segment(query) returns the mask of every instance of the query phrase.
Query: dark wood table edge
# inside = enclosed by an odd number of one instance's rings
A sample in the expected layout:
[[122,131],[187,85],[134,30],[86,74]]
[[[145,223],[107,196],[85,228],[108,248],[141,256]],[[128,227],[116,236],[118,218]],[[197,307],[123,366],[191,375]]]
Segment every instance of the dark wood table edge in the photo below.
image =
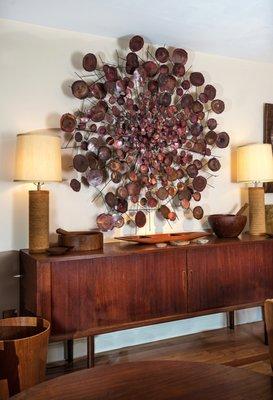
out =
[[[67,379],[80,377],[91,374],[97,377],[102,372],[107,374],[108,370],[112,372],[118,369],[125,371],[141,366],[144,370],[146,366],[160,365],[168,371],[167,367],[184,368],[188,369],[197,367],[200,368],[206,367],[207,369],[211,369],[215,372],[218,372],[223,374],[237,371],[238,375],[245,375],[246,377],[261,378],[261,380],[267,381],[271,384],[272,390],[272,399],[273,397],[273,376],[266,375],[241,368],[228,366],[221,364],[216,364],[204,362],[183,361],[163,360],[159,361],[155,360],[156,361],[149,361],[129,362],[111,365],[103,365],[99,366],[94,369],[86,369],[66,374],[51,380],[45,381],[10,398],[16,400],[30,400],[32,397],[26,397],[30,391],[30,394],[34,388],[35,391],[40,388],[43,389],[47,388],[52,382],[56,383],[60,382],[61,385],[65,385]],[[66,400],[65,396],[62,400]]]

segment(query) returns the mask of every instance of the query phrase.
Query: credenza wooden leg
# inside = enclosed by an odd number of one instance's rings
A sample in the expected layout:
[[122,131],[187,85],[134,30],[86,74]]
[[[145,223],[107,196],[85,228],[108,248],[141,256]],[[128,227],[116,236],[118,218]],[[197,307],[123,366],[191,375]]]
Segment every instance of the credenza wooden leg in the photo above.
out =
[[93,335],[87,337],[87,368],[91,368],[95,366],[95,338]]
[[234,330],[235,326],[235,311],[233,310],[234,311],[229,311],[228,314],[228,323],[229,329]]
[[66,361],[69,363],[73,363],[73,339],[68,339],[66,342]]
[[265,319],[265,315],[264,306],[261,306],[262,312],[263,321],[264,325],[264,344],[267,345],[268,345],[268,336],[266,326]]

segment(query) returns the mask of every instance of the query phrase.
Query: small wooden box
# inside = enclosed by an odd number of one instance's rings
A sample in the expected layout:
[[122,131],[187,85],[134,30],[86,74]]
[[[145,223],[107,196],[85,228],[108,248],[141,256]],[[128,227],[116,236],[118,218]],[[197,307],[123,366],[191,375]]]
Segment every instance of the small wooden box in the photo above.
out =
[[86,251],[99,250],[103,248],[103,235],[100,231],[80,232],[73,232],[61,233],[60,230],[57,230],[58,236],[58,242],[59,246],[67,247],[71,247],[71,251]]

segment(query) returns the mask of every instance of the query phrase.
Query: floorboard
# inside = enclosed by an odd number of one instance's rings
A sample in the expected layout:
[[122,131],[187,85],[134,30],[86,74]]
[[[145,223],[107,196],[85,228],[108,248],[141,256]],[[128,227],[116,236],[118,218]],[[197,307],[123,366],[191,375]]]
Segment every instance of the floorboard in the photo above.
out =
[[[154,360],[174,360],[193,361],[222,364],[252,370],[259,373],[270,375],[272,374],[268,354],[268,346],[264,345],[264,339],[263,322],[258,322],[236,326],[234,331],[227,328],[204,332],[155,342],[136,346],[119,349],[98,354],[95,361],[95,365],[105,365],[135,361]],[[47,378],[50,379],[60,375],[81,369],[86,367],[86,358],[74,360],[73,364],[55,363],[49,364],[47,370]]]

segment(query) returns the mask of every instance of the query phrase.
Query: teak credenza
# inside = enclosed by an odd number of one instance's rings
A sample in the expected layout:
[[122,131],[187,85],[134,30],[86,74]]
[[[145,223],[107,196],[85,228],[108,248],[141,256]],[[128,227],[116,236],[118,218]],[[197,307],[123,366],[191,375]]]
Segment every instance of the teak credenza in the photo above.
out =
[[25,249],[20,252],[21,279],[20,290],[21,315],[32,314],[41,316],[51,321],[51,341],[68,340],[71,349],[71,339],[75,338],[88,337],[88,354],[89,366],[94,365],[94,335],[123,329],[203,315],[263,305],[264,300],[273,296],[273,240],[265,237],[252,237],[247,234],[238,239],[218,239],[212,236],[208,244],[202,245],[192,244],[185,247],[168,246],[160,250],[154,246],[117,243],[107,243],[102,252],[72,253],[62,256],[49,256],[45,254],[30,254]]

